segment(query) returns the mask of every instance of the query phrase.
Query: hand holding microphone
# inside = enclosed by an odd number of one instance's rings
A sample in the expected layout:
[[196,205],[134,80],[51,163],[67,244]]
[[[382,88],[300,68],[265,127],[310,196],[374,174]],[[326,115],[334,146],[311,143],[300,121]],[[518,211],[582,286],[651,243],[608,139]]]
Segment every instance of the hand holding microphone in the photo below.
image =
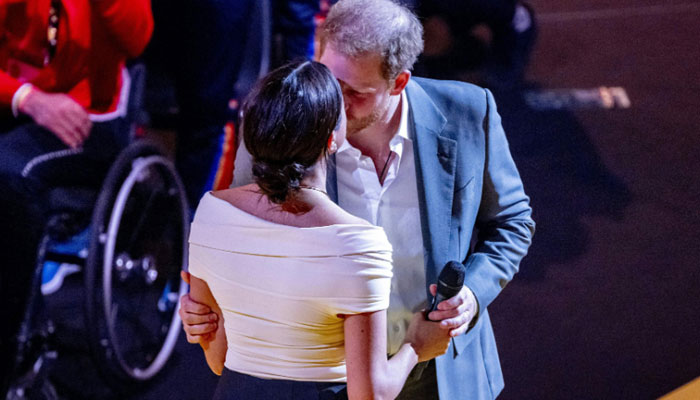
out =
[[454,261],[449,261],[443,268],[438,278],[437,288],[437,292],[434,296],[431,304],[426,313],[426,321],[431,319],[427,317],[431,312],[437,310],[437,305],[441,302],[455,296],[459,293],[463,286],[465,270],[463,265],[461,263]]
[[[444,354],[447,350],[452,337],[465,332],[472,315],[468,310],[466,316],[461,314],[463,310],[474,309],[464,306],[469,303],[462,300],[472,292],[463,285],[465,273],[465,268],[460,262],[450,261],[445,265],[439,276],[437,285],[431,285],[431,291],[434,297],[428,310],[421,315],[421,313],[415,313],[407,332],[405,341],[411,344],[419,358],[419,362],[425,361]],[[442,305],[443,310],[438,310],[438,305],[443,302],[448,306]],[[463,320],[467,323],[462,330],[462,324],[458,323]],[[431,313],[433,318],[428,318]]]
[[[478,304],[474,295],[468,287],[464,286],[465,270],[464,266],[460,263],[455,261],[450,261],[445,266],[439,275],[436,289],[431,288],[434,298],[428,310],[425,315],[425,318],[433,321],[439,321],[442,328],[450,330],[450,336],[457,336],[466,332],[470,323],[478,311]],[[437,306],[442,303],[441,309]]]

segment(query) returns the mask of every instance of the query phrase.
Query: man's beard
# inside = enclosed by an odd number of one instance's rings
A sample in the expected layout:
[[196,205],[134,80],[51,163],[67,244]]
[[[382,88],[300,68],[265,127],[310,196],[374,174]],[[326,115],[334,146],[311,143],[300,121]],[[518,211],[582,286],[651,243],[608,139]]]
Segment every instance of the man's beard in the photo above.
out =
[[360,118],[348,118],[347,123],[347,135],[349,136],[353,134],[363,130],[368,127],[376,123],[386,112],[389,107],[389,104],[387,104],[382,107],[378,107],[372,110],[370,114],[364,117]]

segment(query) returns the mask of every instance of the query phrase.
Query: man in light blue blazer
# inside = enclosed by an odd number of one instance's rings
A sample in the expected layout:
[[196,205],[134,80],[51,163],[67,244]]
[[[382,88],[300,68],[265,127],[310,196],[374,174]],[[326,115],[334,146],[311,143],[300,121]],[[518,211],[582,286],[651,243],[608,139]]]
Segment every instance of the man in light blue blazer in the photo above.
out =
[[521,180],[511,157],[493,97],[488,90],[460,83],[415,79],[405,88],[411,106],[417,156],[418,174],[423,236],[425,244],[426,280],[434,283],[441,268],[448,260],[461,260],[466,267],[465,284],[473,293],[478,303],[478,315],[470,322],[471,326],[466,333],[455,337],[450,352],[435,360],[440,399],[489,399],[497,397],[504,385],[493,332],[487,308],[518,270],[519,262],[526,254],[534,229],[528,198],[524,193]]
[[[428,316],[450,331],[453,339],[447,354],[417,366],[407,381],[399,399],[493,399],[504,387],[488,306],[512,278],[529,247],[534,230],[529,201],[510,153],[493,97],[489,91],[467,83],[411,78],[410,69],[422,50],[422,27],[410,11],[388,0],[341,0],[331,10],[321,30],[321,62],[329,68],[340,82],[343,93],[347,118],[347,141],[340,145],[328,173],[328,195],[347,211],[383,227],[394,249],[394,274],[388,318],[389,352],[401,342],[412,313],[425,307],[435,290],[435,283],[443,266],[452,259],[462,262],[466,268],[464,287],[456,296],[444,302]],[[189,342],[197,342],[200,334],[214,329],[207,312],[184,296],[181,311]],[[237,154],[234,185],[252,182],[250,158],[242,145]]]

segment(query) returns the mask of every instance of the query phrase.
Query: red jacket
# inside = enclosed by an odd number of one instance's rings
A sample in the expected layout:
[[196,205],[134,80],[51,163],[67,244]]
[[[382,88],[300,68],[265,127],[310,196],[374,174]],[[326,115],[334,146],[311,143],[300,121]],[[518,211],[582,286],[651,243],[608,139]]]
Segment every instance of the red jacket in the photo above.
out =
[[29,82],[43,91],[67,93],[91,113],[102,113],[114,110],[118,102],[121,85],[121,71],[127,58],[137,57],[148,44],[153,28],[150,0],[61,0],[62,5],[58,27],[58,41],[54,57],[44,66],[44,60],[49,47],[47,37],[51,0],[0,0],[0,109],[6,110],[10,108],[13,95],[22,83]]

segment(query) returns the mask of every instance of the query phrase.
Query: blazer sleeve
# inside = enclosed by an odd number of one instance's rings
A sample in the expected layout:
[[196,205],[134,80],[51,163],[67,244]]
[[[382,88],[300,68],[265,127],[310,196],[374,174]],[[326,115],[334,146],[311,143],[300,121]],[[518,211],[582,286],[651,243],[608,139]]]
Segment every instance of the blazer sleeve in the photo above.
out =
[[535,228],[528,197],[524,191],[522,182],[509,150],[509,148],[493,96],[489,90],[485,89],[486,101],[486,111],[484,123],[485,139],[485,160],[482,196],[476,222],[476,242],[473,253],[465,260],[465,285],[471,289],[479,304],[479,310],[484,310],[497,296],[518,270],[521,259],[525,256],[530,245]]

